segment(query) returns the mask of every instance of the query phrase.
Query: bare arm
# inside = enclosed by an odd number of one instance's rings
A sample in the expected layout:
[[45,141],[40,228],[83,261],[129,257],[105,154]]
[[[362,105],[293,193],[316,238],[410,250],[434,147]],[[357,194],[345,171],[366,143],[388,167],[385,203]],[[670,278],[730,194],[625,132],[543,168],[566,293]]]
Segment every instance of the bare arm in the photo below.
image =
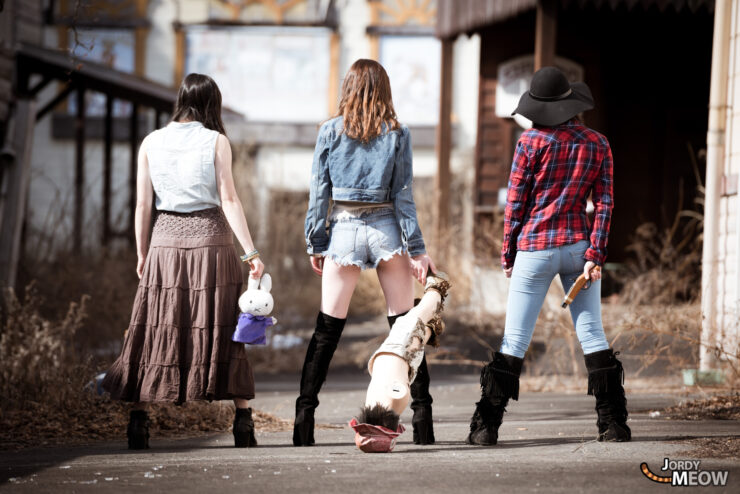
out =
[[135,211],[135,232],[137,251],[137,273],[140,279],[143,274],[144,265],[146,258],[148,252],[153,198],[153,190],[146,151],[146,139],[140,147],[138,157],[137,180],[137,197]]
[[[228,139],[223,135],[219,135],[216,142],[215,159],[216,180],[223,211],[230,226],[236,236],[238,241],[247,254],[255,249],[241,202],[236,192],[232,172],[232,154]],[[250,275],[254,278],[259,278],[262,274],[264,267],[260,259],[256,258],[250,264]]]

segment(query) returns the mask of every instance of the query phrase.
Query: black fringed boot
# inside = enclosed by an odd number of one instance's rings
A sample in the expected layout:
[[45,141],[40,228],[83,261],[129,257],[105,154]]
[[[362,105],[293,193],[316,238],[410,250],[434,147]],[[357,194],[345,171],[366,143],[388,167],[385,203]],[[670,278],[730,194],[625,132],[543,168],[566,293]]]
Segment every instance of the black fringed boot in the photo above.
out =
[[482,445],[496,445],[498,437],[498,430],[502,422],[504,412],[510,398],[518,401],[519,379],[524,359],[496,352],[493,360],[482,369],[480,379],[482,394],[480,401],[476,405],[476,410],[471,420],[470,431],[467,441],[469,444]]
[[233,424],[233,432],[235,447],[242,448],[254,447],[258,445],[254,433],[254,425],[251,408],[237,408],[235,412],[235,416]]
[[[412,400],[411,405],[413,412],[412,422],[413,432],[413,440],[414,444],[425,445],[434,444],[435,440],[433,428],[432,407],[433,399],[429,392],[430,378],[425,354],[417,371],[416,377],[410,386],[410,392]],[[392,316],[388,316],[388,322],[391,329],[397,319],[408,312]]]
[[319,312],[314,333],[308,346],[301,377],[300,388],[300,394],[296,401],[296,416],[294,424],[293,442],[294,446],[310,446],[315,444],[314,435],[314,412],[319,403],[318,394],[326,378],[329,365],[335,351],[345,325],[346,319],[339,319]]
[[588,394],[596,397],[597,424],[599,433],[597,441],[606,441],[625,442],[631,440],[631,431],[626,422],[628,416],[625,393],[623,386],[624,378],[624,372],[622,364],[616,357],[619,353],[610,349],[592,353],[584,356],[586,366],[588,370]]
[[147,412],[144,410],[132,410],[130,413],[130,418],[127,429],[128,449],[136,450],[149,448],[148,439],[149,441],[149,420]]

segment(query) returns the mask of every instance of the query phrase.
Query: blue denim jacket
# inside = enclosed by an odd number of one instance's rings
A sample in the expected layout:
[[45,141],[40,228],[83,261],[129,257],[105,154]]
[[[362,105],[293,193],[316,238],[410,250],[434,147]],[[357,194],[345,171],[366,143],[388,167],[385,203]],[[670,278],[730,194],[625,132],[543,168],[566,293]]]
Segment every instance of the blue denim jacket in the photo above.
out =
[[392,202],[402,233],[403,249],[413,256],[425,253],[425,245],[418,223],[412,191],[412,152],[409,129],[405,126],[377,137],[366,144],[348,137],[342,132],[343,126],[341,116],[324,123],[319,130],[313,159],[309,203],[305,224],[305,235],[308,254],[320,254],[327,250],[329,241],[326,224],[330,198],[339,201],[354,201],[370,203]]

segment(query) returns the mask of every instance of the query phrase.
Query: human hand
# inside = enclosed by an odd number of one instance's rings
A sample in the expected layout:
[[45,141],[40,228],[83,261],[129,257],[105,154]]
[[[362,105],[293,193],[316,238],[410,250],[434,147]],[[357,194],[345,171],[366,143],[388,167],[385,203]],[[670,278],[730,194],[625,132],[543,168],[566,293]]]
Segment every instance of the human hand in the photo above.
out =
[[137,266],[136,271],[139,278],[140,279],[142,278],[145,264],[146,258],[145,256],[139,255],[137,261]]
[[503,268],[504,273],[506,276],[506,278],[510,278],[512,274],[513,271],[513,267],[508,267],[510,268]]
[[250,277],[254,279],[260,279],[264,271],[264,265],[259,257],[256,257],[249,262],[250,268]]
[[324,257],[319,255],[310,255],[310,261],[312,269],[317,275],[322,276],[324,261]]
[[596,264],[592,261],[587,261],[584,266],[584,275],[587,280],[596,281],[602,279],[601,267]]
[[430,268],[434,272],[436,272],[436,267],[430,256],[425,253],[410,258],[410,262],[413,274],[414,277],[418,280],[420,284],[424,285],[426,280],[427,272]]

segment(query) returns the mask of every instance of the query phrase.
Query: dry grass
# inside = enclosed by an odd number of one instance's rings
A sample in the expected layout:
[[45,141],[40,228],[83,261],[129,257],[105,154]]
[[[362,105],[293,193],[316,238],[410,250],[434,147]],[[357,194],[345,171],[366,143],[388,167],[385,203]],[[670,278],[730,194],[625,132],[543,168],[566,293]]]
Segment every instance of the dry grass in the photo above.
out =
[[740,394],[734,394],[723,394],[701,399],[682,402],[677,405],[667,408],[663,412],[663,416],[668,419],[679,420],[740,420]]
[[694,217],[683,223],[678,215],[672,227],[662,232],[652,223],[647,223],[638,227],[628,249],[635,255],[630,262],[624,264],[624,269],[615,273],[624,286],[619,295],[624,303],[646,305],[667,305],[692,301],[700,298],[701,276],[701,261],[702,243],[698,230],[699,220]]
[[[80,358],[74,344],[75,337],[86,320],[89,297],[83,296],[80,302],[69,303],[65,316],[57,319],[47,319],[38,312],[45,304],[34,285],[29,285],[23,300],[18,300],[12,290],[5,293],[5,309],[1,316],[0,336],[0,426],[3,431],[0,443],[2,449],[49,444],[71,444],[103,439],[120,439],[125,437],[128,406],[97,395],[90,390],[88,384],[97,371],[89,358]],[[189,435],[229,430],[233,416],[233,405],[220,403],[190,403],[184,406],[160,405],[151,407],[152,431],[155,436]],[[268,414],[256,411],[255,420],[258,430],[289,430],[291,423]]]
[[24,301],[19,301],[11,290],[5,292],[5,308],[0,329],[0,400],[3,410],[23,408],[27,403],[44,403],[51,408],[60,408],[73,401],[85,382],[86,362],[79,359],[71,344],[86,315],[87,297],[82,297],[80,302],[69,303],[66,315],[60,319],[52,321],[46,319],[39,314],[37,307],[43,304],[33,285],[29,285]]
[[[669,420],[740,420],[740,394],[734,394],[724,394],[680,403],[663,411],[663,416]],[[740,458],[740,436],[720,436],[694,439],[682,442],[692,448],[677,455],[699,458]]]
[[131,316],[131,309],[138,284],[138,278],[135,271],[136,257],[134,250],[122,249],[115,252],[102,252],[90,255],[66,253],[50,260],[43,260],[33,257],[29,252],[23,260],[19,287],[32,283],[38,300],[34,308],[41,317],[52,320],[62,317],[68,309],[70,300],[78,300],[85,296],[88,302],[85,308],[86,315],[72,336],[72,346],[79,355],[105,359],[117,351]]
[[691,449],[677,453],[676,456],[680,458],[689,457],[705,459],[708,458],[726,458],[737,459],[740,455],[740,437],[736,436],[727,437],[724,436],[720,437],[713,437],[694,439],[681,442],[691,447]]
[[628,249],[633,256],[616,275],[623,286],[620,295],[624,303],[652,305],[662,305],[697,301],[701,295],[701,263],[703,236],[703,211],[705,191],[703,184],[700,162],[706,159],[705,151],[694,152],[692,145],[687,143],[688,153],[693,165],[695,183],[688,195],[693,196],[691,209],[683,209],[686,193],[683,180],[679,182],[676,213],[670,226],[662,231],[653,223],[645,223],[637,228]]

